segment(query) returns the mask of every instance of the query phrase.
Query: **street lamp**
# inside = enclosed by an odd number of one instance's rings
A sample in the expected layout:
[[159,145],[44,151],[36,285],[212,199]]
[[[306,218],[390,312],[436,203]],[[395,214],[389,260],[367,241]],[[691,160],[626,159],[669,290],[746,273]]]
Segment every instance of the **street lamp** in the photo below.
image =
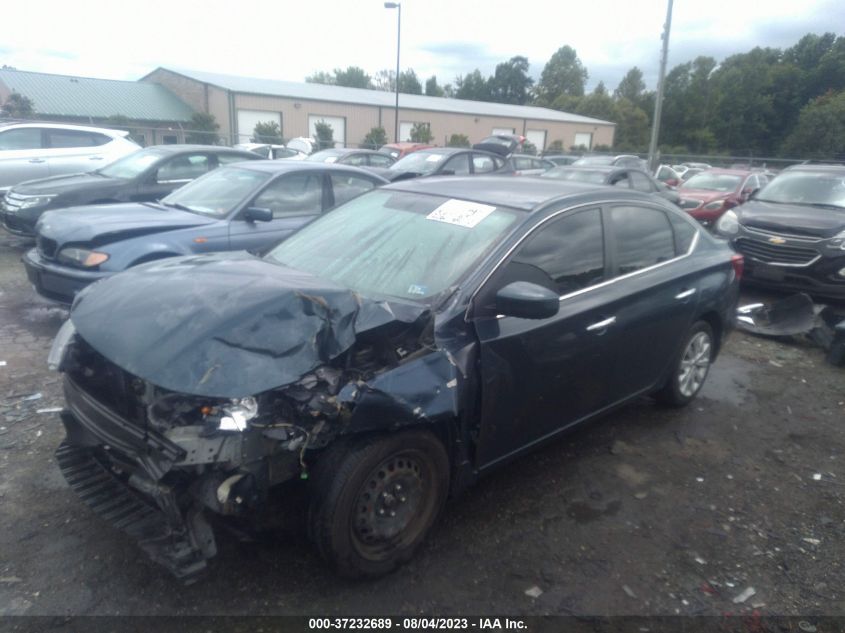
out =
[[397,57],[396,62],[395,91],[395,142],[399,143],[399,85],[400,63],[401,22],[401,2],[384,2],[384,7],[388,9],[398,9],[397,20]]

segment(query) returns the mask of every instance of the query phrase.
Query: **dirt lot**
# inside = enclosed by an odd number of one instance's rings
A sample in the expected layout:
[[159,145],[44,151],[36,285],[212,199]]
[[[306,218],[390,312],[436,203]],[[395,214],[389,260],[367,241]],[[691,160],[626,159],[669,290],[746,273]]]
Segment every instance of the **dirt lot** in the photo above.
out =
[[[52,455],[64,434],[56,414],[37,411],[62,405],[58,377],[46,370],[46,354],[66,311],[35,297],[18,260],[26,243],[0,235],[0,362],[0,446],[0,614],[60,615],[107,614],[528,614],[655,615],[744,613],[820,615],[845,614],[845,371],[825,364],[821,351],[799,344],[779,344],[734,333],[699,399],[683,411],[662,409],[646,399],[495,473],[448,507],[442,522],[410,565],[376,582],[349,582],[333,577],[301,535],[286,532],[269,535],[255,544],[221,538],[221,553],[204,580],[186,588],[152,563],[123,535],[96,518],[66,486]],[[755,594],[738,604],[734,599],[751,586]]]

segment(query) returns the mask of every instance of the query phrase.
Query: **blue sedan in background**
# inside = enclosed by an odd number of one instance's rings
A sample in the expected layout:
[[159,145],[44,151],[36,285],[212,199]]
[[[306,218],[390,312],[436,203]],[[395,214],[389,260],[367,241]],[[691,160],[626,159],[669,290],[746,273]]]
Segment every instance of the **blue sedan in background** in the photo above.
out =
[[357,168],[338,165],[280,161],[254,161],[220,168],[192,182],[157,202],[74,207],[45,213],[37,224],[36,247],[25,254],[23,260],[30,281],[41,296],[69,304],[78,291],[93,282],[140,264],[168,257],[218,251],[265,250],[282,240],[295,230],[335,206],[387,182],[378,175]]

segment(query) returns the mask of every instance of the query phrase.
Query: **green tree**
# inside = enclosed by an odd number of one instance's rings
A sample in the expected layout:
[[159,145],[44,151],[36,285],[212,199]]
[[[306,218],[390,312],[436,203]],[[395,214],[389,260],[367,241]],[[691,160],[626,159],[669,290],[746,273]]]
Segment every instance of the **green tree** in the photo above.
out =
[[12,118],[26,119],[35,117],[35,110],[33,102],[30,98],[13,91],[0,108],[0,116]]
[[465,76],[458,76],[455,81],[456,87],[455,98],[461,99],[483,101],[490,101],[491,99],[489,82],[481,73],[477,68],[473,71]]
[[551,142],[548,146],[546,150],[548,152],[562,152],[564,148],[563,141],[558,139]]
[[430,123],[415,122],[410,132],[410,141],[420,143],[429,143],[433,138],[430,128]]
[[422,86],[414,70],[413,69],[409,69],[401,72],[399,76],[399,92],[406,94],[414,94],[421,95],[423,92]]
[[374,149],[378,149],[387,143],[387,137],[385,129],[382,127],[373,127],[364,138],[361,143],[361,148]]
[[614,98],[619,99],[626,99],[636,105],[641,105],[641,101],[645,93],[646,87],[641,70],[635,66],[629,70],[620,82],[614,92]]
[[333,74],[328,72],[322,71],[318,71],[309,76],[304,79],[308,83],[314,83],[331,85],[335,83],[335,79]]
[[429,96],[440,97],[446,96],[444,89],[439,86],[437,82],[436,76],[433,76],[426,80],[425,87],[425,95]]
[[373,80],[374,88],[377,90],[391,92],[395,92],[395,71],[385,69],[379,71],[374,75]]
[[614,136],[614,146],[617,150],[627,152],[638,152],[647,151],[650,133],[650,122],[644,110],[627,98],[622,97],[616,100],[616,112],[614,120],[617,124]]
[[578,114],[594,118],[610,121],[614,121],[616,116],[616,106],[614,101],[608,94],[601,81],[595,91],[588,95],[578,98],[578,101],[573,111]]
[[352,87],[357,88],[368,89],[372,88],[372,82],[371,78],[362,68],[355,66],[348,66],[345,70],[337,69],[334,70],[334,83],[339,86]]
[[713,116],[713,105],[717,97],[717,90],[714,85],[712,75],[717,62],[713,58],[701,56],[690,62],[676,66],[666,75],[663,111],[660,132],[660,141],[669,145],[684,145],[696,152],[710,152],[713,148],[705,140],[713,138],[710,126]]
[[191,120],[189,124],[190,130],[185,138],[187,143],[207,144],[212,145],[218,144],[220,140],[217,131],[220,127],[213,114],[197,112],[192,115]]
[[278,144],[282,144],[283,140],[280,127],[277,121],[256,122],[253,132],[253,138],[255,143]]
[[548,105],[554,102],[556,98],[562,95],[580,96],[584,95],[584,87],[589,75],[586,69],[579,59],[575,50],[569,46],[563,46],[554,53],[543,69],[536,91],[537,100],[540,105]]
[[814,100],[801,110],[797,125],[786,140],[782,148],[784,154],[792,157],[833,158],[840,159],[845,157],[845,90],[834,93],[830,93]]
[[513,104],[524,104],[528,102],[530,97],[530,91],[534,83],[532,78],[528,75],[529,63],[526,57],[516,56],[505,62],[496,65],[495,73],[488,81],[488,89],[490,93],[490,99],[495,102]]
[[315,125],[315,132],[317,139],[318,150],[330,148],[334,147],[333,130],[332,126],[323,120],[320,120]]
[[447,147],[470,147],[470,142],[469,138],[465,134],[456,134],[451,135],[447,143]]

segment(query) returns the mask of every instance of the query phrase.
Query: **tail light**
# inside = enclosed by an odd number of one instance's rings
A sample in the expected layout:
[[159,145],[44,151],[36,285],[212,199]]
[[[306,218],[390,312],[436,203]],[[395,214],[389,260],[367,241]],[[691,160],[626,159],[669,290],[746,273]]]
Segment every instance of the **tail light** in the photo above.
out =
[[737,254],[733,254],[730,261],[734,271],[736,279],[739,281],[742,277],[744,269],[744,259],[743,255]]

